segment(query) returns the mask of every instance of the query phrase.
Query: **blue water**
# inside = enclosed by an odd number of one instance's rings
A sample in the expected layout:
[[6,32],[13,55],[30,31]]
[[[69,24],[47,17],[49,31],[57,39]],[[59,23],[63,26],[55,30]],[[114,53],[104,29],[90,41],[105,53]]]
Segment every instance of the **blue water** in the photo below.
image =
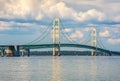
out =
[[91,56],[62,56],[58,57],[46,56],[39,56],[37,57],[0,57],[0,81],[120,81],[120,57],[114,56],[109,57],[109,56],[104,57],[104,56],[93,57]]

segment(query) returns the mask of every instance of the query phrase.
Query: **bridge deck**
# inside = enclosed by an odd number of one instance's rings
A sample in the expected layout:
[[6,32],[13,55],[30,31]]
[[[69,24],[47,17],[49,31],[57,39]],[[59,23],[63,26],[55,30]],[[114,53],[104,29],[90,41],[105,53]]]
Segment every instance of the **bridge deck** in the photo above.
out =
[[[104,52],[111,53],[120,54],[120,52],[115,51],[111,51],[106,49],[101,48],[92,46],[80,44],[60,44],[60,47],[74,47],[81,48],[92,49]],[[36,45],[17,45],[21,48],[19,49],[24,49],[22,48],[27,49],[35,49],[48,48],[52,48],[53,46],[53,45],[57,47],[59,45],[57,44],[38,44]],[[12,46],[14,45],[0,45],[0,47],[5,47]]]

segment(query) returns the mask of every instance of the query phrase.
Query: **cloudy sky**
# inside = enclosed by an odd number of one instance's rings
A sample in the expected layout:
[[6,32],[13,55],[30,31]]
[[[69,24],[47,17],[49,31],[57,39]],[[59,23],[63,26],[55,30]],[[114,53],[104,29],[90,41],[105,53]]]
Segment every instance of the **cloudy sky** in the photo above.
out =
[[[61,28],[62,26],[61,31],[68,34],[69,35],[68,39],[73,40],[79,43],[82,41],[87,40],[92,41],[88,39],[90,36],[89,32],[90,32],[92,28],[96,28],[98,36],[99,44],[102,40],[102,43],[107,49],[119,51],[120,49],[120,8],[119,10],[120,4],[120,0],[0,0],[0,44],[22,44],[30,42],[40,36],[44,38],[43,32],[45,34],[46,38],[51,38],[47,32],[50,32],[50,26],[52,29],[52,22],[53,18],[58,17],[61,19],[61,24],[62,22]],[[46,41],[50,41],[48,40],[46,39]]]

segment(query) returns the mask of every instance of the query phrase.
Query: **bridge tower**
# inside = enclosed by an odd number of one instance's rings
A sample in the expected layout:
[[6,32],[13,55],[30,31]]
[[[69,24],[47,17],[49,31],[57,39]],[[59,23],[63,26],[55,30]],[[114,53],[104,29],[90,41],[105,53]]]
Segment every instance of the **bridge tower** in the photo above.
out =
[[[52,52],[53,56],[58,55],[59,57],[60,53],[60,19],[58,18],[54,18],[53,23],[53,28],[52,32],[53,38],[52,37],[53,41],[53,45]],[[56,50],[58,49],[58,53],[57,51],[58,54],[56,54]]]
[[[91,37],[92,41],[91,39],[91,45],[97,48],[97,36],[96,29],[94,28],[92,28]],[[92,49],[91,52],[92,57],[93,56],[96,55],[96,50]]]

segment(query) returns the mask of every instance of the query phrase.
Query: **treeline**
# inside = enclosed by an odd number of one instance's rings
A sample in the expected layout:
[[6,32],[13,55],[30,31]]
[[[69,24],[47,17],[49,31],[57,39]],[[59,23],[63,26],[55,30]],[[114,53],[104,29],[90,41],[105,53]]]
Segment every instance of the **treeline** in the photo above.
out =
[[[71,55],[76,56],[74,55],[83,56],[91,56],[91,51],[61,51],[60,54],[63,55]],[[30,55],[34,56],[32,55],[39,56],[48,56],[52,55],[52,51],[32,51],[31,50]],[[109,55],[102,52],[98,52],[94,55],[98,55],[97,56],[99,55],[105,56]],[[57,52],[56,53],[57,55]]]

